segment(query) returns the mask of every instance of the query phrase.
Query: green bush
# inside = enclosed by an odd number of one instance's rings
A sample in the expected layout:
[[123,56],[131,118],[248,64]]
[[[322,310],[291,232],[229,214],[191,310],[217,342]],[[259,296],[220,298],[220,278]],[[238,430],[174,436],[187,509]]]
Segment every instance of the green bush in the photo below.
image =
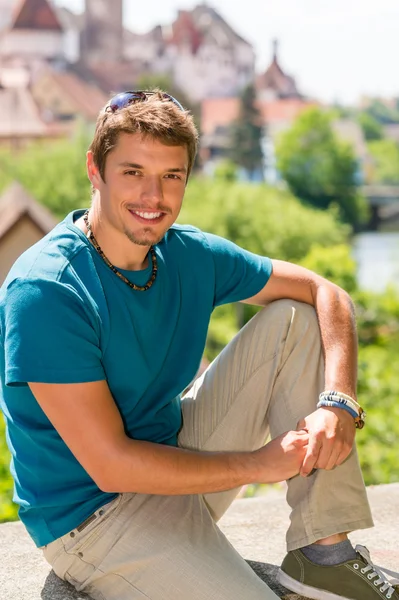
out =
[[304,206],[288,192],[260,184],[248,184],[232,182],[214,181],[207,179],[194,179],[189,183],[179,220],[180,223],[190,223],[206,231],[220,235],[229,239],[253,252],[284,260],[299,261],[308,253],[315,243],[325,247],[345,242],[351,228],[338,222],[336,214],[333,210],[320,211]]
[[9,470],[9,466],[11,457],[5,441],[4,421],[0,413],[0,522],[11,521],[17,519],[17,506],[12,503],[12,495],[13,485],[11,476]]
[[55,216],[61,220],[70,212],[75,209],[89,206],[91,197],[90,184],[86,175],[85,156],[90,139],[83,133],[79,133],[74,140],[62,140],[38,144],[33,144],[20,154],[17,160],[12,152],[5,150],[0,150],[0,193],[15,180],[19,181],[33,197],[49,209]]

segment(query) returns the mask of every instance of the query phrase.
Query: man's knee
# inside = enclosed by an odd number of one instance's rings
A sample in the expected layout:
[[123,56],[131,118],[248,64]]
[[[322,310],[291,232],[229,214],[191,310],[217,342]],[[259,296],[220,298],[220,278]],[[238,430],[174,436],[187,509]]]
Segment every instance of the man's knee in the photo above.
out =
[[313,306],[305,303],[289,299],[279,299],[269,304],[263,308],[259,312],[255,317],[260,323],[268,323],[270,326],[270,321],[286,321],[293,322],[294,319],[306,322],[311,326],[318,326],[318,322],[316,312]]

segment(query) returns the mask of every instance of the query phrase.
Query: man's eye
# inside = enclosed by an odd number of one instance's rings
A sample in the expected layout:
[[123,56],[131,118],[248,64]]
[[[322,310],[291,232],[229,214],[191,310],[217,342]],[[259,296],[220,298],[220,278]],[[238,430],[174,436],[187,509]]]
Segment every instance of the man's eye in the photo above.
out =
[[125,175],[131,175],[135,176],[140,175],[140,172],[136,170],[130,170],[125,172]]
[[168,174],[167,173],[166,178],[172,179],[176,179],[178,180],[182,178],[178,175],[174,174]]

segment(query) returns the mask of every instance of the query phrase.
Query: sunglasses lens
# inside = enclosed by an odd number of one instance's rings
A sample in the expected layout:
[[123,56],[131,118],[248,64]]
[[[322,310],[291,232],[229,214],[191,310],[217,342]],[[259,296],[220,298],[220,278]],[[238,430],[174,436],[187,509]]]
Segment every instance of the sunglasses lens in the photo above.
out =
[[117,95],[112,98],[109,104],[109,107],[112,112],[114,112],[120,109],[124,108],[136,100],[143,100],[144,96],[140,93],[129,92],[125,92]]
[[[109,103],[108,108],[113,113],[119,110],[128,106],[136,101],[144,101],[150,96],[154,94],[153,92],[136,91],[138,92],[124,92],[117,95],[112,98]],[[184,112],[183,106],[172,96],[166,93],[162,93],[162,97],[164,100],[173,102],[178,108]]]

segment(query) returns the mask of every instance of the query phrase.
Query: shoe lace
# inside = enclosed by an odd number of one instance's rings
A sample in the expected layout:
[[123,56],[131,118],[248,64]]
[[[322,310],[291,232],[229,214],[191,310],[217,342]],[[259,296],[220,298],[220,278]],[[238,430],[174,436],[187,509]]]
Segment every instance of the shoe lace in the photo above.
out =
[[[387,592],[386,596],[389,600],[395,592],[394,586],[399,585],[399,579],[395,578],[399,576],[399,574],[388,569],[380,567],[372,563],[369,551],[365,546],[357,545],[354,550],[363,558],[367,565],[360,570],[364,574],[368,573],[367,577],[371,580],[374,580],[374,585],[377,586],[381,585],[380,591],[383,593]],[[386,575],[389,575],[393,579],[388,579]]]

